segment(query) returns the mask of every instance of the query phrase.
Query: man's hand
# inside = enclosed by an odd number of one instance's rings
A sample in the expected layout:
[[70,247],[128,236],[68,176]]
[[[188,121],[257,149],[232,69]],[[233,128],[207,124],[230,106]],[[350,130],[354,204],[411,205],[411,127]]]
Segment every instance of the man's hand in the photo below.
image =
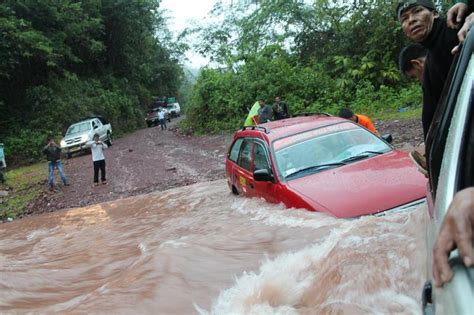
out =
[[466,19],[462,27],[458,33],[458,38],[460,42],[464,42],[471,27],[473,22],[474,22],[474,13],[471,13]]
[[467,4],[462,3],[458,3],[456,4],[450,8],[447,14],[447,23],[448,27],[453,28],[458,28],[460,23],[468,11],[468,7]]
[[469,267],[473,265],[474,259],[473,243],[474,213],[474,186],[460,191],[455,195],[442,224],[441,229],[433,249],[433,262],[432,271],[436,286],[439,287],[451,280],[453,273],[448,261],[451,250],[458,248],[460,255],[465,265]]

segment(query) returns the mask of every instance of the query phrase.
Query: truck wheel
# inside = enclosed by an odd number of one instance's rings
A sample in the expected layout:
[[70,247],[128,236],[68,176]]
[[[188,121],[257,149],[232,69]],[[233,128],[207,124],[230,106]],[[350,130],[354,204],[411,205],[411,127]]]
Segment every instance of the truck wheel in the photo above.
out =
[[72,153],[67,153],[67,159],[68,159],[72,158]]
[[111,134],[109,131],[107,134],[107,138],[106,143],[108,146],[112,146],[113,143]]
[[152,123],[147,122],[147,126],[150,128],[152,125]]

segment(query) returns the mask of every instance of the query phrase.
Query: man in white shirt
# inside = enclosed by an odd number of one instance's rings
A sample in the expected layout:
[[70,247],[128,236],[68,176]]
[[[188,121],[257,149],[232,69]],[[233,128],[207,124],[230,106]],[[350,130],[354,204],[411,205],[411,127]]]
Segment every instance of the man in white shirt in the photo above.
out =
[[103,185],[107,184],[106,178],[105,161],[105,157],[103,153],[103,149],[107,148],[107,145],[100,140],[98,134],[94,134],[94,141],[91,146],[91,150],[94,169],[94,186],[97,186],[99,183],[98,179],[99,169],[101,173],[101,182]]
[[167,129],[165,117],[165,113],[164,109],[161,108],[158,112],[158,117],[161,129],[162,130]]

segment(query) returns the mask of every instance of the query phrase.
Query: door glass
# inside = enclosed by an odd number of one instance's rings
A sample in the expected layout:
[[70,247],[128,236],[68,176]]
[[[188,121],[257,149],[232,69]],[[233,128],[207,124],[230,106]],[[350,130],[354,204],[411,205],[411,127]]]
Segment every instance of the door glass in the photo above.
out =
[[250,171],[251,169],[251,163],[252,151],[253,143],[246,141],[245,140],[242,144],[242,148],[240,152],[239,163],[240,166],[245,169]]
[[241,146],[243,140],[242,138],[238,138],[234,143],[229,154],[229,159],[234,162],[237,162],[238,156]]
[[256,144],[256,146],[254,154],[254,170],[269,169],[270,169],[266,156],[266,153],[264,147],[260,144]]

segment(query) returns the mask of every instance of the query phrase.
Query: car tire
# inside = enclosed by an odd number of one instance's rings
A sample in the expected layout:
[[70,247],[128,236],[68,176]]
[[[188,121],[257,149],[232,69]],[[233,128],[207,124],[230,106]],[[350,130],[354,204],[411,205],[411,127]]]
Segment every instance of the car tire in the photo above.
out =
[[153,125],[151,123],[147,122],[148,129],[149,128]]
[[113,142],[112,137],[110,132],[107,133],[107,138],[106,143],[108,146],[112,146],[113,144]]
[[232,188],[232,193],[235,195],[239,195],[239,193],[236,187],[233,185]]
[[68,159],[72,158],[72,153],[68,153],[66,154],[67,158]]

